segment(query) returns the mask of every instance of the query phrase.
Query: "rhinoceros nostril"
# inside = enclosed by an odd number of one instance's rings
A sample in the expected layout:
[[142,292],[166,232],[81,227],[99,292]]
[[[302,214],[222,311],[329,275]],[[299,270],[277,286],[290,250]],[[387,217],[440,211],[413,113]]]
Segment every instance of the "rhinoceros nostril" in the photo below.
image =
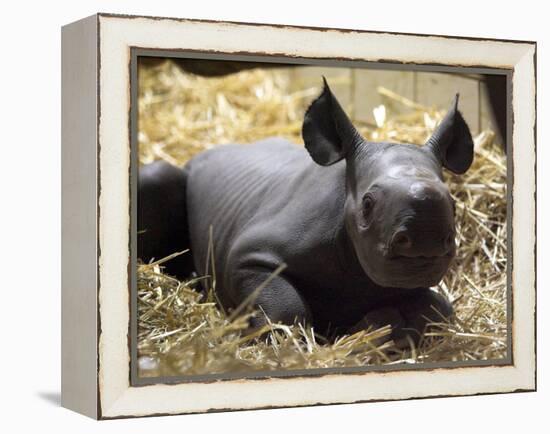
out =
[[400,251],[407,250],[411,248],[412,246],[412,241],[409,235],[407,235],[406,231],[398,231],[393,236],[391,244],[393,249]]

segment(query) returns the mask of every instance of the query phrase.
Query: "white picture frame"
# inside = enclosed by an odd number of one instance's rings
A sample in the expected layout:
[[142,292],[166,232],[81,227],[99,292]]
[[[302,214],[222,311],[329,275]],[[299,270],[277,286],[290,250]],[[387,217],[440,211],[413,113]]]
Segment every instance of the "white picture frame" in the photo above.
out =
[[[527,41],[513,41],[251,24],[98,14],[63,27],[62,36],[62,238],[62,405],[96,419],[262,408],[528,391],[536,390],[536,351],[535,330],[536,296],[535,265],[536,227],[535,197],[536,185],[536,43]],[[511,287],[512,291],[511,352],[509,363],[495,365],[402,369],[381,369],[310,376],[304,375],[264,379],[246,378],[181,382],[177,384],[133,384],[131,372],[131,183],[132,179],[131,136],[131,66],[133,49],[144,49],[249,56],[274,56],[292,59],[345,60],[392,66],[403,64],[424,68],[467,67],[510,70],[513,123],[511,127],[513,172],[512,246]]]

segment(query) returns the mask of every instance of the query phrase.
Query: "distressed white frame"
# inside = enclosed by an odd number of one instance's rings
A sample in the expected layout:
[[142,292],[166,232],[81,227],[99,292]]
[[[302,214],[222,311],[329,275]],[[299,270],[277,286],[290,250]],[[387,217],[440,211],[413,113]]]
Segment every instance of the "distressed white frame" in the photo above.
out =
[[[203,412],[211,410],[310,405],[320,403],[344,403],[361,401],[402,399],[417,397],[464,395],[532,390],[536,388],[535,317],[535,67],[536,47],[535,43],[399,34],[330,30],[276,26],[105,15],[93,17],[97,24],[98,50],[98,209],[98,334],[97,385],[94,409],[89,405],[77,410],[98,418]],[[130,47],[175,50],[261,53],[316,58],[347,58],[375,62],[380,60],[419,64],[475,66],[513,69],[513,161],[514,165],[513,206],[513,264],[512,268],[513,306],[513,365],[344,374],[264,380],[242,379],[205,383],[159,384],[131,387],[128,336],[130,316],[129,257],[130,193],[128,179],[130,164],[129,108],[130,104]],[[63,404],[76,408],[72,401]],[[96,329],[96,324],[82,324]]]

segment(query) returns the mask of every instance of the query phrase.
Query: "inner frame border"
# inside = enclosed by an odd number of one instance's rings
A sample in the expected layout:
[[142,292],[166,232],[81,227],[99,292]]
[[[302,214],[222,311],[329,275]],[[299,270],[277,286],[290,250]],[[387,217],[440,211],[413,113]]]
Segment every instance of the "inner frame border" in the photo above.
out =
[[[453,66],[438,64],[418,64],[383,61],[376,62],[341,58],[316,58],[276,55],[252,52],[228,53],[216,51],[179,49],[157,49],[131,46],[129,67],[130,89],[129,125],[130,159],[129,187],[130,191],[130,231],[129,235],[130,265],[129,269],[130,307],[129,337],[128,342],[130,358],[129,383],[131,387],[136,387],[157,384],[207,383],[242,379],[259,380],[274,378],[318,377],[333,374],[362,374],[368,372],[391,372],[409,370],[432,370],[440,368],[451,368],[501,366],[513,365],[513,298],[512,277],[513,255],[513,191],[514,177],[513,150],[513,114],[512,97],[513,69],[463,66]],[[500,359],[448,362],[436,362],[412,364],[403,363],[388,365],[380,365],[339,368],[325,368],[290,370],[274,370],[195,375],[145,377],[141,378],[138,374],[137,337],[138,326],[137,303],[137,186],[139,164],[138,157],[138,57],[186,58],[196,60],[220,60],[260,62],[305,66],[337,67],[382,70],[397,70],[446,73],[468,73],[502,75],[506,75],[507,99],[506,163],[507,169],[507,267],[507,356]]]

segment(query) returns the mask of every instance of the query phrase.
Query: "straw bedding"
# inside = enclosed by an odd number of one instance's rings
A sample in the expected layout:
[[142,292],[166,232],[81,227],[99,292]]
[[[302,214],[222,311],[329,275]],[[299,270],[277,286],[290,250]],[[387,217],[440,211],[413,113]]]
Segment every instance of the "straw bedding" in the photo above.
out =
[[[432,324],[418,347],[399,352],[390,342],[381,343],[390,332],[389,327],[364,331],[329,342],[309,328],[268,323],[268,336],[245,335],[250,308],[245,306],[237,314],[223,311],[211,290],[206,295],[198,291],[200,277],[183,283],[163,273],[162,263],[169,257],[150,264],[138,264],[138,337],[139,371],[141,376],[167,376],[291,369],[361,366],[383,364],[481,360],[503,358],[507,352],[506,244],[506,158],[491,131],[485,131],[475,138],[475,156],[473,165],[463,177],[445,173],[452,194],[457,202],[457,257],[448,273],[437,289],[453,301],[456,317],[452,322]],[[181,165],[194,155],[216,145],[230,142],[247,143],[270,136],[281,136],[301,144],[300,130],[304,112],[310,102],[320,91],[320,86],[294,89],[288,71],[283,69],[243,71],[219,78],[206,78],[186,73],[167,60],[153,67],[141,68],[139,74],[139,157],[141,165],[159,159]],[[354,120],[357,127],[366,139],[423,144],[445,112],[420,105],[379,87],[386,104],[375,109],[376,126]],[[397,105],[409,107],[407,114],[394,115],[391,108]]]

